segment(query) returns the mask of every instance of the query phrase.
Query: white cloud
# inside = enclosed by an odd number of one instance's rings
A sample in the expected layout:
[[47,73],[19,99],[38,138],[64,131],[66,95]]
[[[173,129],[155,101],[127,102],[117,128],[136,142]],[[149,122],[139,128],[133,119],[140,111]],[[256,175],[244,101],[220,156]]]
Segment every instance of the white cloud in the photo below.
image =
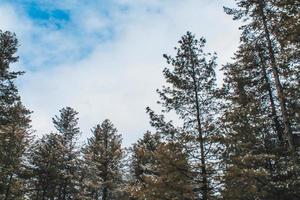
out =
[[[149,128],[145,107],[149,105],[157,109],[159,107],[154,103],[159,99],[154,90],[163,84],[162,70],[166,65],[161,55],[165,53],[174,54],[173,48],[182,35],[188,30],[194,33],[199,37],[204,35],[207,39],[207,49],[218,53],[220,63],[225,63],[233,54],[239,40],[239,34],[236,24],[222,10],[222,1],[202,1],[196,0],[178,1],[165,1],[161,0],[147,1],[120,0],[115,2],[110,18],[107,19],[97,13],[93,6],[90,13],[86,5],[83,13],[78,12],[80,8],[72,13],[73,24],[86,30],[86,35],[79,35],[86,38],[79,38],[69,32],[73,30],[69,26],[67,30],[51,30],[39,27],[31,22],[26,16],[17,15],[13,8],[6,9],[0,6],[0,29],[16,30],[21,39],[22,48],[20,54],[26,56],[35,65],[41,64],[47,59],[56,59],[55,56],[59,56],[60,64],[45,68],[41,67],[34,70],[28,70],[25,76],[21,78],[19,87],[24,103],[35,113],[32,115],[33,125],[39,135],[53,130],[51,119],[63,106],[71,106],[80,112],[80,125],[84,133],[83,139],[90,135],[89,129],[106,118],[110,118],[123,135],[125,145],[132,143]],[[103,31],[108,27],[112,27],[114,31],[114,36],[112,40],[97,43],[90,33]],[[93,43],[94,50],[81,60],[75,59],[80,50],[81,42]],[[24,40],[32,37],[28,30],[36,34],[45,34],[35,43],[34,39]],[[124,11],[118,9],[120,5],[129,7]],[[23,21],[30,25],[19,29],[15,27],[22,27]],[[68,62],[63,62],[63,55],[68,56]],[[72,50],[75,55],[72,59]],[[29,48],[29,53],[24,53]],[[31,45],[35,48],[27,47]]]

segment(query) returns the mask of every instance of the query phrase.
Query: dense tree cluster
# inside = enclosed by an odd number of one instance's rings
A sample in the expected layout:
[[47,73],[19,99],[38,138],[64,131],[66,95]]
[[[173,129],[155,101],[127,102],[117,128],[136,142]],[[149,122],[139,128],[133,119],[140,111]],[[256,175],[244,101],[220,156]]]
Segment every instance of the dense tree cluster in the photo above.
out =
[[[175,56],[164,55],[168,66],[162,71],[167,83],[158,91],[163,114],[158,114],[147,107],[150,123],[156,131],[148,132],[128,149],[122,148],[122,137],[108,118],[91,129],[92,135],[83,146],[78,141],[81,133],[78,123],[78,112],[69,107],[62,108],[52,121],[56,131],[45,135],[39,139],[34,139],[30,118],[31,112],[23,106],[14,81],[22,72],[11,70],[10,66],[18,60],[16,54],[18,42],[14,33],[0,31],[0,200],[7,200],[119,200],[211,200],[216,199],[235,200],[300,200],[300,82],[299,47],[300,3],[296,1],[274,0],[236,0],[236,8],[224,8],[225,12],[242,22],[240,44],[232,62],[223,66],[224,80],[219,88],[216,83],[216,54],[204,52],[206,40],[202,38],[198,39],[190,31],[183,35],[175,49]],[[182,122],[180,126],[166,120],[164,113],[174,112]]]

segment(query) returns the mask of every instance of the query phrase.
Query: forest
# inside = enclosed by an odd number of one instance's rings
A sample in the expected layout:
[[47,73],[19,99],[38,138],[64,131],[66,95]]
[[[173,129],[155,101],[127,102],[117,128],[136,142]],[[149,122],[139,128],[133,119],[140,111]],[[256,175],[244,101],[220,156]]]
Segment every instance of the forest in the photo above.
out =
[[[92,135],[82,146],[78,141],[81,132],[78,122],[78,112],[70,107],[61,108],[52,119],[56,132],[45,134],[40,138],[36,138],[31,122],[31,110],[25,107],[18,92],[16,80],[26,72],[12,70],[11,66],[18,61],[17,51],[19,44],[16,35],[8,30],[0,30],[0,200],[7,200],[300,200],[300,65],[299,61],[300,29],[300,2],[296,0],[236,0],[236,8],[224,7],[224,12],[241,24],[240,43],[232,61],[220,67],[224,77],[221,87],[216,84],[217,54],[205,51],[206,39],[188,31],[178,40],[173,53],[163,54],[167,67],[162,71],[166,84],[157,89],[160,104],[163,109],[160,114],[147,106],[145,115],[149,115],[150,123],[154,131],[148,131],[129,148],[123,148],[121,135],[109,118],[91,128]],[[182,122],[180,126],[167,119],[166,113],[174,112]]]

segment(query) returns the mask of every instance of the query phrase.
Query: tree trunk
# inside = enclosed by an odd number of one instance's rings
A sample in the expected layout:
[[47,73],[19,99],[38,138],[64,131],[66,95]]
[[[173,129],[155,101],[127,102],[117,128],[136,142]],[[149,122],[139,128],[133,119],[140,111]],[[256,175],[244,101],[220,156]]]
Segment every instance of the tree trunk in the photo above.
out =
[[108,200],[107,195],[108,195],[107,192],[108,194],[107,184],[106,186],[107,182],[107,169],[108,165],[107,167],[108,160],[107,155],[108,143],[107,139],[108,141],[108,136],[106,131],[105,140],[105,158],[104,156],[105,160],[104,175],[103,179],[104,183],[104,185],[105,185],[103,189],[103,191],[102,200]]
[[4,200],[8,200],[10,195],[11,184],[13,175],[12,173],[9,178],[9,182],[7,187],[6,190],[5,196]]
[[193,67],[193,79],[195,96],[196,110],[196,116],[198,133],[200,145],[201,163],[201,169],[203,181],[202,180],[203,185],[202,188],[203,192],[203,196],[202,199],[204,200],[208,200],[208,185],[206,167],[205,157],[204,148],[204,142],[202,130],[201,125],[200,111],[199,100],[197,89],[196,80],[194,75],[195,73]]
[[270,33],[268,28],[267,23],[266,17],[264,13],[264,5],[262,0],[260,0],[259,3],[259,9],[262,20],[263,25],[269,53],[272,72],[275,80],[275,84],[277,93],[279,100],[282,115],[284,127],[285,135],[288,141],[288,145],[291,150],[294,150],[294,143],[292,133],[290,126],[289,120],[286,107],[286,101],[281,82],[280,81],[278,69],[276,65],[276,63],[274,51],[272,46],[272,42],[270,37]]
[[279,140],[282,145],[283,143],[283,131],[280,123],[278,117],[275,105],[274,98],[272,92],[270,81],[267,75],[267,73],[263,56],[261,50],[262,49],[258,46],[259,57],[260,59],[262,72],[263,78],[265,82],[267,91],[268,91],[269,98],[271,109],[271,113],[276,132]]
[[108,200],[107,197],[107,187],[105,186],[103,190],[102,200]]
[[64,183],[63,192],[63,196],[62,200],[66,200],[66,196],[67,194],[66,190],[67,184],[67,180],[65,180]]

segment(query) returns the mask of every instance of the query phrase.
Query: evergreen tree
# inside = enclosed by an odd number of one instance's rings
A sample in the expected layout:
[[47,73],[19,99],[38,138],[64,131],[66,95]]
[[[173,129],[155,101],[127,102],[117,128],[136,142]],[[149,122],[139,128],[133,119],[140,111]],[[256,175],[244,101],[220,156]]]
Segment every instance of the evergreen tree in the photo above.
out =
[[264,83],[264,76],[261,72],[260,65],[254,64],[256,60],[250,50],[241,45],[241,49],[236,55],[236,61],[224,67],[226,77],[225,82],[225,101],[224,114],[221,120],[224,136],[223,144],[226,146],[224,156],[225,189],[222,196],[226,199],[293,199],[297,196],[295,188],[299,187],[299,180],[298,176],[300,167],[298,163],[282,144],[272,117],[272,112],[269,106],[270,99]]
[[57,188],[60,183],[61,175],[60,169],[62,168],[63,159],[62,155],[63,152],[62,139],[61,135],[52,133],[47,135],[43,136],[43,138],[35,142],[30,153],[30,163],[29,167],[31,170],[31,177],[29,180],[29,189],[28,196],[32,199],[41,200],[54,199],[58,199],[57,194]]
[[150,180],[150,195],[155,197],[154,199],[162,198],[172,200],[190,200],[197,199],[194,190],[193,192],[194,186],[191,180],[192,175],[189,162],[187,153],[183,150],[182,145],[175,141],[169,141],[161,144],[156,152],[157,166],[157,171],[159,175],[156,180]]
[[197,188],[193,189],[199,192],[202,199],[206,200],[211,198],[214,187],[211,185],[217,182],[209,180],[213,177],[213,172],[212,163],[208,161],[216,158],[212,150],[216,146],[212,140],[216,133],[215,120],[215,116],[217,105],[215,98],[216,81],[214,69],[216,65],[216,56],[209,53],[205,53],[203,49],[206,42],[204,38],[197,40],[192,33],[188,32],[183,36],[179,42],[179,47],[174,49],[178,52],[175,57],[164,55],[171,68],[165,68],[163,73],[169,86],[163,86],[162,90],[158,90],[161,99],[161,103],[164,108],[163,112],[175,111],[184,122],[181,133],[183,133],[181,140],[185,143],[185,151],[189,154],[193,172],[200,174],[194,176],[194,180],[197,184]]
[[89,139],[87,146],[83,149],[84,163],[85,163],[84,168],[85,177],[83,178],[84,184],[85,195],[84,196],[88,199],[99,200],[97,199],[107,200],[120,199],[122,192],[120,186],[122,182],[121,165],[121,160],[123,155],[123,151],[121,147],[121,141],[122,143],[121,135],[117,134],[117,131],[113,124],[108,120],[104,120],[100,125],[98,125],[92,130],[93,134],[92,138]]
[[226,66],[226,78],[225,80],[227,93],[225,100],[229,103],[225,105],[225,111],[223,120],[221,121],[225,133],[224,144],[226,147],[224,154],[225,170],[225,188],[223,195],[225,199],[260,199],[263,197],[269,182],[268,178],[270,173],[271,173],[272,167],[267,165],[267,161],[273,158],[274,155],[268,153],[266,143],[269,139],[271,142],[274,137],[270,132],[269,121],[264,114],[264,110],[261,103],[260,95],[256,97],[256,90],[251,90],[251,85],[254,83],[252,74],[245,70],[244,65],[239,65],[238,62]]
[[155,153],[160,143],[160,139],[159,135],[155,134],[151,134],[150,132],[146,132],[143,137],[143,138],[138,140],[133,146],[130,150],[131,151],[130,168],[131,177],[130,184],[128,188],[129,192],[134,199],[138,199],[139,197],[143,195],[144,190],[148,187],[145,181],[145,177],[150,176],[154,176],[156,175],[155,171],[155,167],[156,163]]
[[60,110],[60,115],[53,118],[53,123],[58,132],[62,138],[62,155],[63,159],[61,164],[60,173],[61,174],[59,187],[58,190],[58,199],[66,200],[69,199],[75,199],[78,193],[78,172],[80,167],[79,164],[79,151],[76,145],[77,137],[79,136],[80,132],[78,125],[78,117],[77,119],[78,112],[73,109],[69,107],[67,107]]
[[[224,134],[224,164],[225,182],[223,194],[224,199],[299,199],[298,189],[300,181],[299,176],[300,171],[299,156],[293,152],[297,148],[294,138],[293,131],[299,122],[296,115],[298,107],[297,100],[300,91],[297,76],[299,72],[299,64],[296,57],[298,43],[293,36],[297,26],[299,16],[295,14],[296,2],[251,0],[252,1],[237,1],[238,9],[224,8],[227,13],[233,15],[235,20],[242,19],[247,23],[241,27],[243,31],[239,50],[235,55],[235,62],[224,67],[225,75],[225,101],[224,114],[222,118],[222,123]],[[290,21],[296,23],[291,26]],[[281,33],[276,32],[280,29]],[[288,28],[291,32],[287,33]]]
[[30,194],[32,199],[44,200],[49,199],[67,200],[70,199],[79,199],[79,194],[80,178],[79,174],[80,168],[79,151],[76,143],[77,137],[80,133],[78,126],[77,112],[73,108],[67,107],[60,110],[60,115],[53,118],[53,123],[58,132],[59,133],[52,133],[43,137],[42,139],[36,142],[30,156],[30,166],[32,170],[32,178],[30,182],[32,192]]
[[195,194],[193,191],[193,186],[190,181],[191,177],[188,160],[188,156],[184,152],[181,145],[175,141],[161,142],[159,134],[152,134],[148,131],[141,140],[134,144],[132,151],[132,161],[131,168],[133,176],[132,183],[129,188],[130,193],[134,199],[173,199],[183,199],[181,200],[195,199]]
[[298,105],[297,98],[300,92],[299,87],[299,63],[297,60],[299,42],[296,38],[295,34],[299,25],[299,3],[295,2],[289,2],[281,0],[271,1],[273,0],[252,0],[248,1],[242,0],[238,0],[237,3],[238,8],[236,9],[225,8],[225,12],[233,16],[235,20],[242,20],[247,23],[241,27],[243,31],[241,39],[244,41],[251,39],[259,42],[265,47],[260,49],[265,51],[264,52],[266,60],[266,68],[272,72],[272,85],[274,85],[280,108],[280,112],[284,129],[284,135],[287,140],[290,150],[295,150],[294,138],[292,132],[294,124],[298,122],[294,113],[296,107],[298,110]]
[[15,55],[18,46],[18,42],[14,34],[7,32],[2,32],[0,29],[0,199],[7,200],[13,200],[22,199],[24,195],[25,184],[23,176],[24,170],[24,157],[29,145],[31,128],[30,125],[30,111],[25,108],[22,104],[16,87],[14,81],[18,76],[23,74],[23,72],[15,72],[10,70],[10,65],[18,61],[18,57]]

